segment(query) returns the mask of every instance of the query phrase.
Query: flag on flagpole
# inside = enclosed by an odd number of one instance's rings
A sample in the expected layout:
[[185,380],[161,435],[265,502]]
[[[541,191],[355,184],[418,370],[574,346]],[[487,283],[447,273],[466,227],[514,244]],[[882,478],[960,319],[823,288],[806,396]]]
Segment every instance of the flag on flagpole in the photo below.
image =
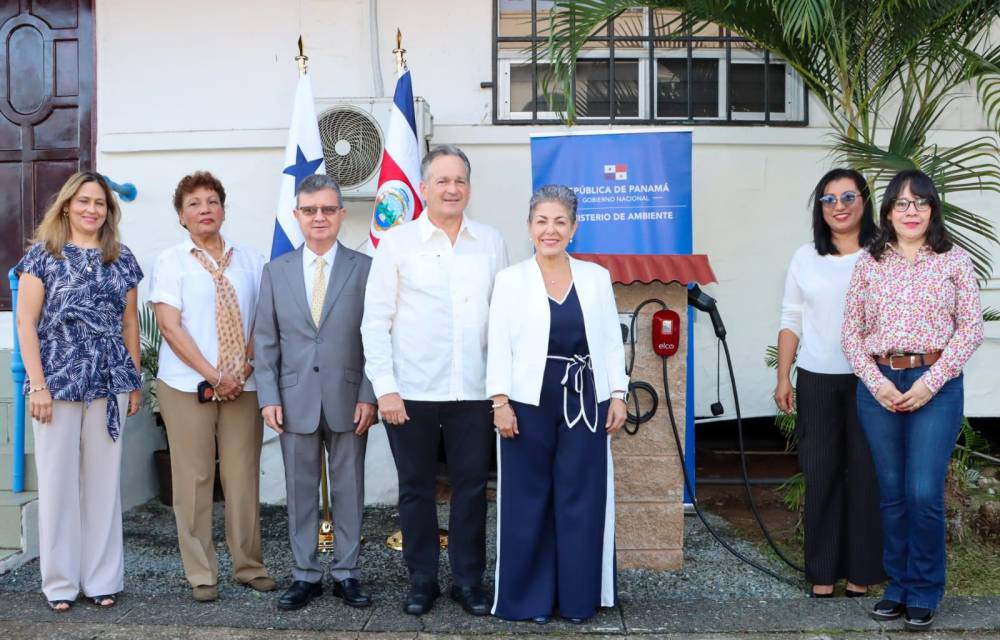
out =
[[423,210],[424,205],[417,190],[420,178],[420,165],[421,155],[417,135],[411,75],[410,71],[404,67],[396,85],[388,129],[387,140],[383,154],[369,235],[368,253],[373,254],[383,234],[390,228],[410,221],[419,217]]
[[301,73],[297,85],[288,140],[286,145],[278,206],[271,251],[271,260],[300,246],[305,241],[293,213],[298,185],[309,175],[325,173],[324,157],[315,110],[310,78],[307,73]]

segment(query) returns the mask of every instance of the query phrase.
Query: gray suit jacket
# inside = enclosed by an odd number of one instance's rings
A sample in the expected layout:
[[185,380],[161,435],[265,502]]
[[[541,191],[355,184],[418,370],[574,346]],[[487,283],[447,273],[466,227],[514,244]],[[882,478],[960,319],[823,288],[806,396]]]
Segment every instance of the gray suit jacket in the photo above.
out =
[[278,257],[264,267],[255,320],[255,379],[260,406],[281,405],[283,409],[284,429],[292,433],[307,434],[315,431],[319,423],[321,406],[329,427],[336,432],[354,431],[353,414],[357,402],[376,402],[370,381],[364,376],[364,361],[360,327],[363,313],[366,283],[371,263],[370,257],[339,245],[332,267],[319,326],[312,320],[304,283],[302,248]]

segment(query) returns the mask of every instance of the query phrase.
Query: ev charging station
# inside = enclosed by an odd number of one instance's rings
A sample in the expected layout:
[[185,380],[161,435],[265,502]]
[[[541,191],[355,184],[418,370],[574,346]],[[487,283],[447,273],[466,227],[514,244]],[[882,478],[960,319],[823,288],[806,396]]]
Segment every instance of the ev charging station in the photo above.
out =
[[531,144],[533,190],[546,184],[568,185],[578,196],[578,229],[568,249],[573,256],[603,265],[612,275],[630,376],[629,423],[613,443],[616,492],[616,542],[619,566],[672,570],[682,565],[684,506],[695,498],[685,489],[685,475],[694,486],[694,354],[692,332],[695,306],[688,306],[689,288],[717,281],[706,256],[692,254],[691,129],[659,130],[532,135]]

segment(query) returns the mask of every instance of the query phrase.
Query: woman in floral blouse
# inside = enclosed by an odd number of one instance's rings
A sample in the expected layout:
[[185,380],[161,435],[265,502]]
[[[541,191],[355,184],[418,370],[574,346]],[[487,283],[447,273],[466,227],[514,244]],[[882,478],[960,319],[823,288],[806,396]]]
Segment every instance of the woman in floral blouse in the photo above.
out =
[[875,605],[871,616],[882,621],[903,616],[907,629],[921,630],[931,626],[945,586],[944,481],[964,411],[962,368],[983,339],[980,295],[970,256],[951,241],[943,222],[940,197],[930,177],[911,169],[897,174],[887,186],[880,211],[880,233],[856,265],[846,299],[842,336],[842,348],[864,386],[858,386],[858,414],[873,454],[880,487],[880,505],[884,536],[883,566],[890,579],[883,599]]
[[143,275],[131,251],[118,241],[119,207],[107,183],[98,173],[82,172],[69,177],[36,231],[35,242],[14,269],[20,274],[16,325],[28,378],[25,385],[33,428],[39,492],[39,535],[42,588],[51,609],[66,612],[81,592],[100,607],[111,607],[123,586],[123,555],[119,472],[124,415],[134,415],[141,403],[136,287]]

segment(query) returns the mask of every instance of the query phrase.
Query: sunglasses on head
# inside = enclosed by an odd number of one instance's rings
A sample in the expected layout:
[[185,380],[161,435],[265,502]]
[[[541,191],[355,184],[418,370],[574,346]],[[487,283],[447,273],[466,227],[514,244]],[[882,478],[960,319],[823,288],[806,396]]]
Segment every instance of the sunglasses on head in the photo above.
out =
[[[853,205],[860,197],[860,195],[851,191],[846,191],[839,198],[839,202],[846,207]],[[838,197],[831,194],[827,194],[817,199],[824,208],[833,208],[838,201]]]

